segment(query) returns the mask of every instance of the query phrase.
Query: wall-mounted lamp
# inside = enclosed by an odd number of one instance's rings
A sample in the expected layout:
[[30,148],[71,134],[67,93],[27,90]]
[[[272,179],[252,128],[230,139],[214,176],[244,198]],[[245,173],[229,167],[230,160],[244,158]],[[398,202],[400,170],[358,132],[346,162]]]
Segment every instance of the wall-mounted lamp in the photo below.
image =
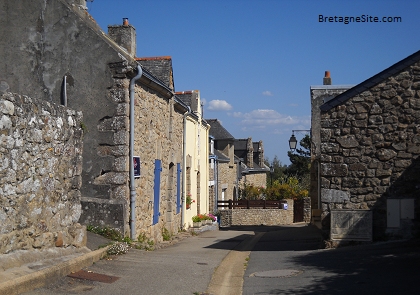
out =
[[292,152],[296,150],[297,144],[297,140],[294,134],[294,132],[309,132],[312,130],[292,130],[292,135],[289,140],[289,147]]

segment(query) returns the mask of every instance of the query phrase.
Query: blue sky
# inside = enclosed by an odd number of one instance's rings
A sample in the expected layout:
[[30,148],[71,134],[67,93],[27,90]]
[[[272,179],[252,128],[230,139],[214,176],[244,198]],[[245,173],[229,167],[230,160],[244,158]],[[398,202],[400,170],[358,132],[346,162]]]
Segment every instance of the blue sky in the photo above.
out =
[[[420,39],[418,35],[420,28],[420,0],[391,1],[387,0],[318,1],[314,0],[206,0],[95,0],[87,3],[89,12],[106,33],[108,25],[121,24],[124,16],[137,30],[137,57],[172,56],[175,86],[175,91],[200,90],[201,98],[205,101],[204,116],[210,119],[217,118],[235,138],[252,137],[253,141],[263,140],[266,157],[272,160],[275,155],[286,165],[290,164],[287,154],[288,142],[293,129],[310,129],[310,85],[322,85],[324,71],[330,70],[333,85],[356,85],[420,49]],[[402,22],[363,22],[346,24],[338,22],[319,22],[319,15],[327,16],[372,17],[401,17]],[[298,141],[305,133],[297,133]]]

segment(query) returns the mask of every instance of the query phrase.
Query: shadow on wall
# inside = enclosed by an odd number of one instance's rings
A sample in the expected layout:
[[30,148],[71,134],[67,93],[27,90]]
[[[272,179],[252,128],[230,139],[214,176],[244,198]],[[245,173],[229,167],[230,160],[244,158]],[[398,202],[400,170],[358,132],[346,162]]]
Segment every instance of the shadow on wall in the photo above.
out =
[[[373,193],[364,195],[364,199],[372,213],[372,229],[373,241],[377,241],[393,239],[407,239],[415,237],[420,237],[420,156],[416,159],[412,160],[400,160],[394,169],[391,174],[390,170],[382,176],[377,177],[380,182],[375,186],[372,182],[370,185],[374,190],[386,187],[386,183],[390,184],[382,194],[377,199]],[[347,236],[357,236],[357,231],[364,227],[366,220],[353,218],[354,224],[348,228]],[[331,211],[322,221],[325,237],[329,236],[330,232],[331,218]],[[401,169],[401,172],[394,170]],[[408,164],[407,168],[403,167]],[[384,168],[383,171],[388,171]]]

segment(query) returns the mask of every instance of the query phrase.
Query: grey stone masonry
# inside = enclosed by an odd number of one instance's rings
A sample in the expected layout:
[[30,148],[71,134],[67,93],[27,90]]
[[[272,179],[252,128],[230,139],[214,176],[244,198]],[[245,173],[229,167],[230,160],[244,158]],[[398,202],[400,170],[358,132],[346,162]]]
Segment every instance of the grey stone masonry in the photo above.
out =
[[294,201],[288,198],[287,203],[287,210],[283,209],[229,209],[221,210],[221,226],[223,227],[241,225],[264,225],[269,226],[284,225],[293,224]]
[[0,254],[8,253],[15,250],[27,250],[35,248],[61,247],[70,245],[79,246],[84,246],[86,242],[86,229],[78,223],[81,212],[80,193],[82,165],[82,113],[41,100],[10,93],[4,93],[0,98]]
[[387,199],[391,198],[398,199],[411,198],[415,199],[415,212],[419,213],[420,177],[420,63],[416,62],[397,73],[368,88],[340,104],[321,113],[321,176],[323,220],[324,229],[329,227],[329,212],[333,209],[369,209],[373,211],[373,232],[374,238],[381,238],[386,234],[387,220]]

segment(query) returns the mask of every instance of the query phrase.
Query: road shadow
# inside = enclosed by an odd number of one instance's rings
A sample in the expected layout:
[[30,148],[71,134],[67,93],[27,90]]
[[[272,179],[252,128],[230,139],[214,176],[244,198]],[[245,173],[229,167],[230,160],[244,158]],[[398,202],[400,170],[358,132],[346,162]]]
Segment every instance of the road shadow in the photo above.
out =
[[341,248],[318,251],[314,251],[308,254],[300,255],[291,257],[289,262],[295,263],[297,269],[301,269],[305,272],[310,272],[314,274],[313,283],[300,290],[293,289],[293,291],[277,290],[275,289],[263,294],[418,294],[418,281],[419,277],[418,267],[420,264],[420,240],[410,240],[412,241],[386,242],[366,245],[350,246]]
[[[321,231],[313,225],[299,224],[300,225],[270,226],[232,226],[219,229],[222,231],[233,231],[238,232],[238,236],[233,238],[219,241],[207,247],[208,248],[223,249],[231,249],[232,243],[241,243],[254,238],[258,235],[260,240],[254,245],[247,245],[240,247],[240,251],[303,251],[319,249],[324,247]],[[254,233],[243,234],[239,234],[242,232],[252,232]]]

